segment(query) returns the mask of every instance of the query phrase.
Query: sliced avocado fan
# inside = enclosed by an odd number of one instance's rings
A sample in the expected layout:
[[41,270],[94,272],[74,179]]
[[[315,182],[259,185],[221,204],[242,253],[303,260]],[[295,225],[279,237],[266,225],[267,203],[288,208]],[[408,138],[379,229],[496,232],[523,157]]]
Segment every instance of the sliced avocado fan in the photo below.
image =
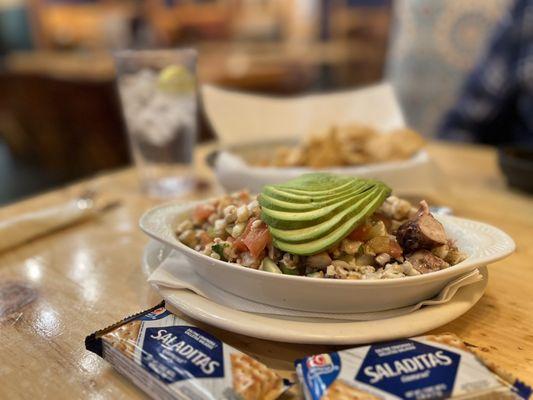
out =
[[304,203],[310,203],[334,198],[341,193],[349,192],[358,186],[362,186],[363,182],[349,182],[331,190],[319,192],[315,191],[311,191],[293,190],[276,186],[265,186],[262,193],[277,199],[287,201],[294,201]]
[[391,193],[391,189],[380,181],[323,173],[313,173],[304,175],[280,185],[266,185],[258,199],[262,209],[261,218],[268,226],[273,239],[273,243],[277,248],[290,253],[301,255],[312,255],[326,250],[342,240],[378,208]]
[[344,200],[354,196],[354,191],[351,190],[346,193],[332,198],[321,201],[307,203],[303,203],[291,202],[277,199],[264,194],[261,195],[263,203],[267,205],[269,209],[273,210],[286,211],[308,211],[317,209],[325,206],[334,204],[340,201],[340,200]]

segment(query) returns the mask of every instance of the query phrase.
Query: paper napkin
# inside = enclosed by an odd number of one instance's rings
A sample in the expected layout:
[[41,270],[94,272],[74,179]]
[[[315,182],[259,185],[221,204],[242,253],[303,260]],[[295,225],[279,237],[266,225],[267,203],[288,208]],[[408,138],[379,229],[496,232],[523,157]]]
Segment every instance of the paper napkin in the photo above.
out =
[[372,126],[379,130],[387,131],[405,126],[404,118],[393,88],[390,83],[384,82],[379,84],[361,88],[330,93],[288,97],[263,96],[227,90],[208,85],[202,86],[202,98],[207,115],[221,144],[226,145],[252,143],[259,141],[296,138],[337,125],[349,124],[354,122]]

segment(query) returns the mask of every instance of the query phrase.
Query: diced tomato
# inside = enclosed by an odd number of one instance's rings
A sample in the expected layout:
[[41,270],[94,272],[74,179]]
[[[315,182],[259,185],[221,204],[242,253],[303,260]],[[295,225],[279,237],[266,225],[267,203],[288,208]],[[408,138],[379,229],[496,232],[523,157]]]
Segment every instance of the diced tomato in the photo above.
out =
[[371,225],[363,224],[353,230],[347,237],[351,240],[364,241],[368,233],[371,228]]
[[215,211],[215,207],[213,205],[209,204],[200,204],[196,206],[194,213],[194,217],[195,221],[199,222],[203,222],[207,220],[210,215]]
[[238,252],[244,252],[249,250],[241,238],[238,238],[234,241],[233,246]]
[[256,228],[252,228],[252,225],[258,218],[251,218],[248,223],[242,235],[234,241],[233,246],[237,251],[242,252],[249,251],[253,258],[258,258],[271,240],[271,236],[267,226],[263,223],[262,226]]
[[239,252],[243,252],[248,251],[248,247],[246,245],[243,240],[243,238],[245,238],[252,228],[252,223],[258,218],[251,218],[248,223],[243,233],[237,238],[233,244],[233,247]]
[[263,224],[263,226],[253,229],[251,229],[248,233],[243,239],[244,244],[247,246],[251,254],[254,258],[258,258],[267,246],[271,240],[271,236],[267,226]]

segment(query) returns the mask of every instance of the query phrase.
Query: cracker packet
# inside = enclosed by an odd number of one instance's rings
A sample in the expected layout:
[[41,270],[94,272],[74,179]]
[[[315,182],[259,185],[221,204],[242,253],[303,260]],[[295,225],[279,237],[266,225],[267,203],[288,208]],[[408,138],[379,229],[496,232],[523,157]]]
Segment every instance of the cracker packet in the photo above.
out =
[[244,400],[275,399],[288,388],[288,384],[275,372],[256,360],[219,340],[214,336],[169,312],[162,303],[153,308],[127,318],[109,327],[92,334],[85,339],[86,348],[104,358],[119,372],[124,375],[151,397],[159,399],[222,400]]
[[355,399],[359,400],[392,399],[427,400],[432,399],[531,399],[532,389],[503,371],[496,366],[483,360],[482,352],[477,348],[466,343],[453,334],[441,334],[424,336],[358,347],[337,352],[316,355],[295,361],[298,376],[306,400],[342,400]]

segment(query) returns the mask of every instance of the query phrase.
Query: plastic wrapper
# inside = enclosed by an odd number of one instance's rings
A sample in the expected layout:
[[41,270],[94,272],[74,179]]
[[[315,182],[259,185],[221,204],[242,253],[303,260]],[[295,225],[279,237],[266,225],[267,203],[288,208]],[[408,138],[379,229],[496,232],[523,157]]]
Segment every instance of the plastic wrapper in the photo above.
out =
[[530,399],[532,392],[530,387],[506,373],[496,366],[484,360],[477,348],[465,343],[453,334],[427,336],[363,346],[337,352],[316,355],[296,361],[297,372],[306,400],[343,400],[347,399],[368,400],[410,399],[417,400],[442,399]]
[[86,348],[104,358],[117,370],[153,398],[163,399],[217,400],[221,399],[242,400],[275,399],[287,389],[287,383],[275,372],[251,357],[224,343],[211,334],[172,314],[162,304],[151,309],[125,319],[86,338]]

